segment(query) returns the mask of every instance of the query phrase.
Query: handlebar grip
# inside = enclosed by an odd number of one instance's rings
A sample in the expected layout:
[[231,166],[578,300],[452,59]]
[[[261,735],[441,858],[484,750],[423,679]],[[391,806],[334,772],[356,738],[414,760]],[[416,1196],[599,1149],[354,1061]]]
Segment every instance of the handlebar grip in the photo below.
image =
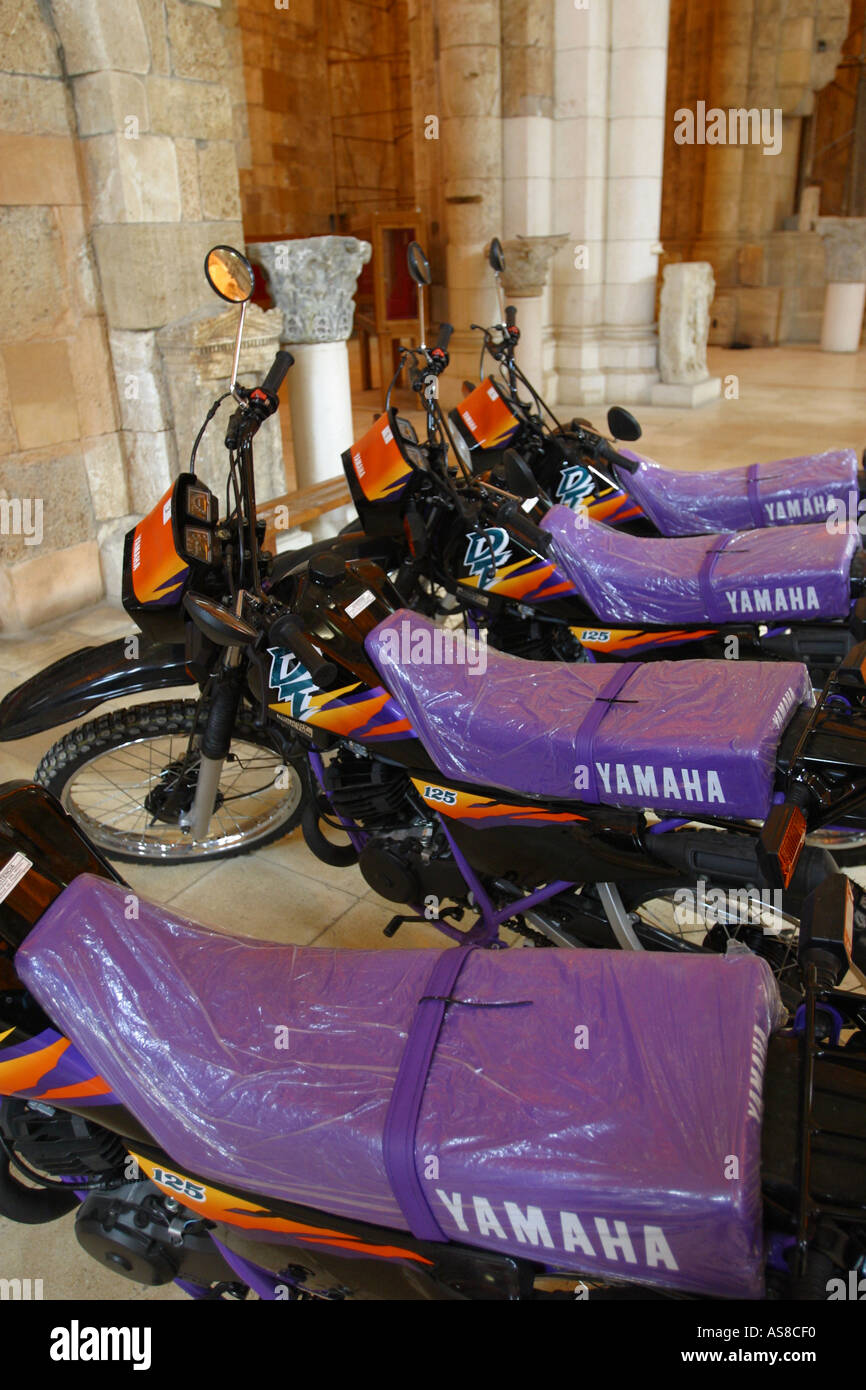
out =
[[289,613],[278,618],[271,626],[268,633],[268,640],[275,645],[289,649],[306,668],[315,684],[321,689],[327,689],[332,685],[337,675],[337,669],[334,663],[321,654],[304,635],[300,621],[295,614]]
[[289,369],[294,363],[294,359],[291,353],[285,350],[279,350],[262,385],[262,390],[276,395]]
[[453,325],[443,322],[440,326],[439,332],[435,346],[439,350],[445,352],[447,350],[450,339],[453,332]]
[[518,502],[505,502],[499,510],[499,519],[505,522],[510,531],[534,550],[548,554],[552,540],[551,536],[535,524],[523,511]]
[[604,440],[599,441],[598,452],[607,462],[632,474],[636,473],[641,466],[640,461],[627,458],[620,454]]
[[505,312],[505,322],[507,327],[511,328],[515,326],[517,317],[517,308],[513,305],[507,305]]

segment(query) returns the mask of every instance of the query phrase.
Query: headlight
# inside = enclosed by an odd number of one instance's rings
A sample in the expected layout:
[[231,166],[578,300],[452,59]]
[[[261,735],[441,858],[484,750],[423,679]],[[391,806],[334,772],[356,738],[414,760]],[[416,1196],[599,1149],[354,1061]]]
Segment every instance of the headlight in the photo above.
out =
[[187,556],[193,559],[207,563],[212,562],[213,544],[211,533],[203,528],[185,526],[183,534],[184,548]]

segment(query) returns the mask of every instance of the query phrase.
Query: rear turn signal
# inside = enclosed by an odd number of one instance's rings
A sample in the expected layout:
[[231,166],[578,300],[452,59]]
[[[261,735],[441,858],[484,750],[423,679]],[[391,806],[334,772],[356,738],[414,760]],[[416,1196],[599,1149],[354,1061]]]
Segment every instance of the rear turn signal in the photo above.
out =
[[806,819],[800,807],[786,802],[773,807],[764,825],[758,844],[758,863],[772,887],[788,888],[792,878],[806,838]]

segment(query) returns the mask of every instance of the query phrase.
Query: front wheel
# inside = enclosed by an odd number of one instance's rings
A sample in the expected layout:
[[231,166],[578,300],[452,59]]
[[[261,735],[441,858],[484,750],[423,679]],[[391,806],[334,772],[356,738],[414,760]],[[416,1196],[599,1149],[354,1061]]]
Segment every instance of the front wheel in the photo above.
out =
[[181,815],[191,807],[196,781],[195,764],[185,766],[185,757],[200,705],[195,701],[175,700],[137,705],[104,715],[71,731],[49,749],[36,770],[36,781],[56,796],[97,847],[112,858],[129,861],[167,863],[228,858],[277,840],[295,828],[302,815],[306,787],[301,775],[292,764],[286,766],[265,731],[259,730],[241,713],[236,722],[229,752],[223,767],[214,811],[205,839],[193,840],[180,824]]

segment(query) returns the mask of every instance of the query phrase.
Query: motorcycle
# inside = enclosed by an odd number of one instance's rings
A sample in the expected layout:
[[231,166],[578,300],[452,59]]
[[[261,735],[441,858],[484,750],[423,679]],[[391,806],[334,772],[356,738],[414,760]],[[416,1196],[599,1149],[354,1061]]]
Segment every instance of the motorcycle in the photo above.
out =
[[[501,282],[506,262],[499,239],[493,238],[488,258],[496,279],[501,322],[489,328],[471,325],[483,335],[478,384],[464,383],[464,399],[448,417],[470,452],[473,469],[483,472],[500,465],[506,448],[516,448],[528,463],[542,488],[554,501],[585,512],[590,518],[641,536],[675,537],[820,522],[844,532],[856,528],[866,487],[866,476],[853,449],[828,450],[818,454],[739,467],[695,472],[666,469],[651,458],[620,447],[619,442],[633,443],[641,437],[641,426],[629,411],[613,406],[606,417],[616,449],[587,420],[575,419],[564,426],[518,367],[514,356],[520,337],[515,306],[505,306]],[[487,354],[498,364],[502,379],[484,373]]]
[[[251,264],[232,248],[214,247],[205,260],[207,282],[222,299],[241,306],[230,384],[210,409],[192,447],[189,469],[175,480],[154,508],[125,538],[122,601],[138,629],[136,635],[73,652],[23,683],[0,701],[0,741],[16,740],[82,719],[103,703],[187,686],[198,687],[195,699],[169,699],[129,705],[73,728],[48,750],[36,770],[36,781],[56,794],[103,851],[118,859],[160,863],[229,857],[280,838],[298,825],[306,791],[304,779],[279,729],[265,728],[239,694],[237,679],[222,669],[223,653],[186,618],[181,602],[186,587],[231,602],[252,574],[266,587],[276,557],[262,554],[264,524],[255,522],[254,483],[241,421],[262,422],[276,410],[278,389],[293,359],[281,351],[261,387],[243,388],[237,379],[245,312],[255,284]],[[218,500],[196,475],[196,455],[207,425],[227,398],[236,405],[225,436],[231,445],[225,521],[220,522]],[[253,512],[239,526],[231,511],[230,493],[237,499],[242,473]],[[196,816],[195,801],[198,784],[212,777],[217,755],[220,763],[219,782],[207,785],[208,817]]]
[[[832,534],[813,524],[701,537],[645,538],[618,531],[562,504],[553,505],[525,460],[513,450],[505,450],[501,464],[484,477],[472,475],[470,454],[460,433],[447,422],[437,400],[437,380],[448,364],[447,336],[434,348],[401,350],[401,366],[409,364],[410,383],[423,401],[427,424],[427,439],[421,444],[412,425],[398,416],[388,391],[385,412],[343,456],[343,466],[360,521],[344,529],[343,543],[380,545],[379,560],[391,573],[409,605],[433,614],[443,611],[443,593],[469,612],[471,621],[483,623],[493,645],[513,654],[546,660],[600,660],[663,659],[673,647],[684,656],[793,660],[807,663],[818,688],[856,642],[866,637],[866,556],[857,533]],[[412,244],[408,263],[421,299],[430,271],[418,245]]]
[[[242,392],[226,433],[235,509],[226,525],[216,527],[214,498],[185,476],[130,537],[128,571],[141,622],[189,624],[187,663],[208,673],[198,734],[169,785],[184,801],[160,807],[192,849],[208,843],[240,710],[261,741],[279,749],[304,787],[300,824],[309,848],[330,865],[358,862],[367,882],[383,897],[461,939],[495,941],[502,929],[537,943],[679,950],[723,950],[732,935],[770,959],[783,988],[798,997],[791,966],[800,906],[808,891],[836,867],[826,851],[803,843],[806,834],[831,824],[860,835],[866,828],[866,696],[859,649],[831,676],[815,709],[805,668],[791,663],[691,662],[594,664],[534,663],[500,654],[451,630],[457,653],[443,649],[449,631],[406,608],[402,596],[375,559],[346,553],[345,542],[290,561],[277,587],[263,576],[256,523],[253,438],[277,404],[271,388]],[[88,769],[89,810],[68,796],[67,806],[98,847],[115,851],[130,801],[149,818],[167,769],[133,767],[125,780],[113,764],[101,789],[94,759]],[[203,532],[196,566],[175,549],[190,491],[204,494],[192,529]],[[447,360],[447,325],[436,348],[417,350],[431,418],[441,428],[441,413],[430,385],[432,369]],[[432,474],[413,463],[413,476],[447,478],[442,441]],[[244,272],[239,255],[221,250],[237,278]],[[405,472],[404,456],[392,438],[389,457]]]
[[838,874],[825,881],[805,904],[797,958],[805,1000],[794,1028],[780,1031],[781,1006],[767,965],[748,953],[663,959],[612,952],[489,951],[463,946],[437,951],[336,951],[239,938],[207,930],[137,898],[133,919],[126,887],[50,794],[24,783],[0,787],[0,1097],[0,1214],[19,1223],[46,1223],[74,1210],[76,1240],[102,1267],[140,1285],[176,1284],[194,1299],[528,1300],[646,1298],[827,1299],[861,1267],[866,1251],[866,1068],[863,1023],[837,985],[847,969],[852,907],[850,884]]

